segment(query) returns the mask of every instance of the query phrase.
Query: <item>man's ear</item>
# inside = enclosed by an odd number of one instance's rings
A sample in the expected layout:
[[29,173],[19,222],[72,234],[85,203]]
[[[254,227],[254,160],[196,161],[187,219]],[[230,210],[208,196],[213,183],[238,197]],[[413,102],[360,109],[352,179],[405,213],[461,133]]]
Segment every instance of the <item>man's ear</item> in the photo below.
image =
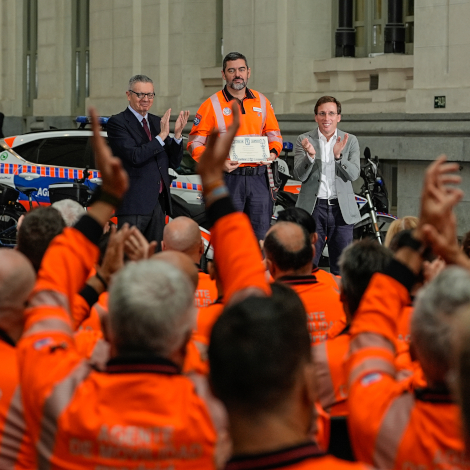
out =
[[208,260],[207,263],[207,270],[211,280],[213,280],[215,279],[216,271],[214,262],[212,260]]
[[313,362],[309,362],[304,365],[303,369],[303,373],[305,392],[305,397],[308,401],[313,407],[313,405],[317,399],[317,393],[316,378],[315,367]]
[[310,237],[313,250],[313,257],[315,257],[316,251],[316,250],[315,246],[318,240],[318,235],[315,231]]
[[201,240],[199,248],[199,255],[202,256],[204,254],[205,250],[203,239],[201,237]]
[[164,241],[162,239],[161,244],[161,251],[163,251],[167,250],[166,246]]
[[270,273],[273,278],[275,278],[275,274],[276,270],[274,263],[270,259],[266,257],[264,260],[265,262],[266,268]]

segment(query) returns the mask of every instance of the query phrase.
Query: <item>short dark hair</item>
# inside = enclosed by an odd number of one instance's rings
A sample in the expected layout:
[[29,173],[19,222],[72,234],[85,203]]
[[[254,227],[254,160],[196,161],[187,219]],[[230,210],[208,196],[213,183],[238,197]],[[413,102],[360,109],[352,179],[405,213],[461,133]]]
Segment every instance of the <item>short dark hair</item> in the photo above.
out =
[[39,207],[26,214],[18,232],[17,241],[17,249],[27,257],[31,262],[37,273],[43,257],[52,239],[63,231],[66,226],[65,222],[59,211],[52,207]]
[[211,384],[216,395],[224,404],[229,411],[238,411],[255,415],[276,410],[281,406],[295,384],[296,375],[301,365],[311,360],[310,341],[306,321],[306,312],[302,302],[292,289],[279,283],[273,283],[272,288],[272,297],[250,297],[237,304],[227,307],[217,321],[212,330],[208,352]]
[[337,107],[337,113],[341,115],[341,103],[335,98],[331,96],[324,96],[320,98],[319,98],[315,105],[314,112],[316,114],[317,114],[319,106],[320,106],[327,103],[335,103]]
[[298,207],[289,207],[282,211],[278,215],[277,222],[292,222],[300,225],[305,228],[310,235],[316,233],[316,224],[314,219],[305,209]]
[[298,251],[289,251],[278,239],[275,234],[275,230],[271,230],[267,235],[264,241],[264,249],[267,257],[271,259],[276,266],[283,271],[294,270],[298,270],[309,264],[311,264],[313,259],[313,250],[309,234],[303,226],[296,224],[301,230],[303,237],[303,245]]
[[223,71],[225,71],[227,62],[230,61],[234,61],[240,59],[244,60],[247,68],[248,68],[248,65],[246,57],[242,54],[238,52],[230,52],[224,57],[223,62]]
[[393,256],[391,251],[373,240],[366,239],[355,242],[346,248],[341,255],[339,261],[342,289],[347,301],[350,312],[352,316],[358,308],[363,295],[367,288],[373,274],[377,272],[382,272],[391,261]]

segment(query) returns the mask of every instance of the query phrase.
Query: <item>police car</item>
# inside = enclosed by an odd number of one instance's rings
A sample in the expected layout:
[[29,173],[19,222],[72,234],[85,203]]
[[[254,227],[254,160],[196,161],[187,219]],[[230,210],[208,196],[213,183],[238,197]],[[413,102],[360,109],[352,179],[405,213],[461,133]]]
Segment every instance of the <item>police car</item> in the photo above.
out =
[[[101,181],[99,173],[96,169],[90,138],[93,132],[85,127],[89,122],[87,117],[78,117],[76,121],[79,125],[77,129],[65,130],[49,130],[33,132],[20,135],[7,137],[0,141],[0,183],[17,188],[26,187],[36,187],[37,191],[32,194],[35,204],[45,205],[50,203],[49,194],[49,186],[59,183],[72,183],[76,180],[83,178],[85,168],[90,170],[84,184],[93,190]],[[172,177],[171,192],[180,197],[189,204],[196,205],[202,205],[202,189],[199,176],[195,172],[195,162],[186,151],[181,166],[177,171],[169,170]],[[100,135],[107,137],[105,129],[108,118],[99,118],[103,129]],[[20,193],[19,202],[27,207],[27,195]]]

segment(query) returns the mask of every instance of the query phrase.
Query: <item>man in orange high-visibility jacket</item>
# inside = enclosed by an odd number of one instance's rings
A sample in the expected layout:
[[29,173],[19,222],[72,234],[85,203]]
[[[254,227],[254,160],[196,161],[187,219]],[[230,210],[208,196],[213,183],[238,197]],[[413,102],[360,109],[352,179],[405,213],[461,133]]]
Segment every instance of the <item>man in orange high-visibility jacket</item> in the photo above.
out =
[[451,362],[451,326],[455,318],[455,313],[461,305],[470,302],[470,274],[459,268],[452,268],[443,272],[421,290],[416,302],[411,329],[411,343],[421,364],[427,385],[424,389],[420,384],[421,376],[415,374],[406,379],[399,380],[394,364],[397,323],[402,310],[410,301],[410,292],[422,265],[422,238],[416,238],[406,233],[395,256],[383,274],[374,274],[351,325],[351,356],[348,364],[349,380],[349,424],[352,446],[358,459],[384,469],[427,468],[437,469],[458,468],[470,468],[470,460],[465,454],[458,407],[454,402],[446,382]]
[[228,306],[216,322],[212,331],[209,353],[211,383],[216,394],[226,406],[230,421],[233,446],[233,454],[225,470],[275,469],[366,470],[368,466],[358,463],[346,462],[325,454],[325,449],[312,439],[311,427],[318,423],[312,420],[315,398],[315,376],[311,353],[310,340],[305,320],[305,309],[295,292],[280,283],[272,284],[273,295],[269,297],[249,297],[238,303]]
[[333,288],[331,282],[324,282],[312,274],[312,262],[314,254],[314,249],[307,231],[301,226],[292,222],[278,222],[268,231],[263,245],[266,256],[267,266],[274,280],[282,282],[294,289],[303,301],[307,314],[307,322],[311,339],[311,344],[313,345],[325,340],[328,330],[339,325],[346,326],[346,317],[339,294],[338,289]]
[[273,205],[273,199],[272,186],[268,183],[269,173],[266,164],[277,158],[282,150],[282,139],[278,123],[271,104],[264,95],[247,87],[247,83],[250,76],[250,70],[245,56],[237,52],[232,52],[225,57],[223,63],[222,77],[226,82],[224,89],[211,96],[200,107],[194,120],[187,147],[197,162],[206,146],[207,139],[214,127],[221,133],[225,133],[233,118],[230,101],[236,100],[241,108],[240,126],[237,132],[237,136],[266,136],[268,141],[270,155],[263,164],[240,165],[237,161],[226,160],[224,168],[225,172],[225,181],[236,209],[246,213],[249,217],[258,240],[262,240],[270,225]]
[[348,356],[350,342],[349,325],[357,310],[371,278],[374,273],[383,271],[390,261],[392,256],[389,250],[372,240],[361,240],[347,247],[343,252],[340,259],[341,289],[341,298],[347,318],[348,326],[335,337],[330,338],[330,330],[326,341],[316,344],[313,350],[313,354],[316,372],[318,397],[323,408],[332,416],[344,416],[348,414],[347,401],[347,376],[345,368],[345,363]]
[[172,250],[184,253],[189,256],[199,269],[199,280],[195,294],[195,307],[205,307],[216,301],[218,296],[215,281],[211,280],[209,275],[200,269],[201,262],[201,258],[204,253],[204,244],[198,224],[193,220],[184,216],[180,216],[170,221],[165,227],[163,232],[162,251]]
[[4,248],[0,252],[0,360],[1,364],[0,383],[0,469],[5,470],[10,470],[22,468],[35,468],[32,463],[33,457],[24,419],[19,382],[19,374],[16,345],[22,333],[23,325],[23,310],[35,281],[35,274],[32,264],[19,252]]

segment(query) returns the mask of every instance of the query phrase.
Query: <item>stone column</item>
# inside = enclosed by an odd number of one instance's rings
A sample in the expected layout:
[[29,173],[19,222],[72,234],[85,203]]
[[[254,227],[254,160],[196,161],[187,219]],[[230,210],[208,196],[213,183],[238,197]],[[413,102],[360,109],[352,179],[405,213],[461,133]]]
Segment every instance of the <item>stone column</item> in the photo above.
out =
[[355,30],[353,27],[353,0],[339,0],[338,11],[338,27],[335,33],[335,57],[355,57]]
[[388,0],[388,22],[385,27],[384,34],[384,53],[398,53],[405,54],[405,26],[403,23],[403,0]]

